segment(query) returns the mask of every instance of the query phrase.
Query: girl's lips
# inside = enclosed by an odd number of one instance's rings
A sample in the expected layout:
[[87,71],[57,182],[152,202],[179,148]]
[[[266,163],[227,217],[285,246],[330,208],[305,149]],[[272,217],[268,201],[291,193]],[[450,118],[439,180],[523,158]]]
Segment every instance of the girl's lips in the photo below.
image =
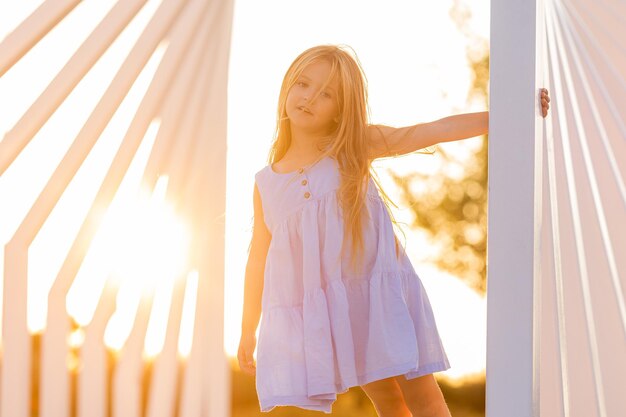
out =
[[312,114],[310,110],[304,106],[298,106],[297,109],[306,113],[311,114]]

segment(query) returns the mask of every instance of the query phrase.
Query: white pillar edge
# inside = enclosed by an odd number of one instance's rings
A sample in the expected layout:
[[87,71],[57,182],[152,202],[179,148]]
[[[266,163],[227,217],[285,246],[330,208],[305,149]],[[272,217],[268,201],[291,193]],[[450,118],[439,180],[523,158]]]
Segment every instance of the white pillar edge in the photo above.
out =
[[542,123],[538,95],[542,80],[541,50],[543,35],[543,0],[524,2],[502,0],[491,2],[490,69],[489,193],[487,315],[486,417],[522,417],[539,416],[539,339],[541,257],[540,259],[542,167]]

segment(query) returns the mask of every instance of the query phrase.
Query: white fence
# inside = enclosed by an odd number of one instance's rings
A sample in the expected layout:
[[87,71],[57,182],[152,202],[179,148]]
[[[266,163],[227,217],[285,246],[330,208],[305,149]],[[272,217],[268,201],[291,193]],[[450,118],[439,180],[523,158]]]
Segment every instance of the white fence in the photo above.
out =
[[[109,8],[58,73],[9,130],[0,142],[0,175],[20,185],[10,200],[3,201],[3,230],[12,230],[5,239],[2,323],[2,360],[0,410],[1,417],[51,416],[230,416],[230,372],[223,346],[223,308],[226,117],[226,82],[233,6],[230,0],[186,0],[95,2],[46,0],[0,43],[0,76],[7,74],[57,27],[79,23],[89,15],[89,7]],[[18,217],[7,215],[28,192],[29,171],[20,169],[19,161],[33,139],[122,34],[143,14],[148,17],[136,40],[92,109],[48,178]],[[95,244],[108,210],[130,176],[129,166],[136,163],[138,149],[153,139],[148,159],[131,194],[160,194],[161,206],[146,205],[122,226],[128,228],[114,244],[121,259],[137,259],[143,253],[165,259],[175,254],[159,250],[160,240],[149,232],[162,226],[159,215],[173,214],[187,225],[188,260],[153,260],[178,267],[165,270],[102,269],[113,265],[105,260],[89,273],[82,269],[98,249]],[[82,179],[79,170],[93,152],[102,152],[103,132],[149,63],[156,61],[158,65],[126,129],[117,136],[123,137],[92,198],[87,194],[80,200],[87,209],[62,203],[63,196]],[[31,272],[43,259],[29,259],[29,250],[57,210],[76,218],[76,233],[68,224],[46,250],[51,256],[69,235],[69,249],[61,252],[58,272],[54,271],[44,295],[44,325],[35,332],[28,320],[30,286]],[[120,319],[129,332],[124,338],[111,329],[125,288],[118,278],[119,273],[129,274],[139,288],[135,312]],[[157,310],[151,305],[165,301],[164,338],[150,357],[146,343]],[[91,311],[70,313],[72,299],[86,298],[87,291],[76,293],[76,287],[96,289]],[[42,140],[59,143],[72,133],[59,129]],[[140,222],[148,239],[126,242]],[[77,115],[84,109],[77,105],[72,112]]]

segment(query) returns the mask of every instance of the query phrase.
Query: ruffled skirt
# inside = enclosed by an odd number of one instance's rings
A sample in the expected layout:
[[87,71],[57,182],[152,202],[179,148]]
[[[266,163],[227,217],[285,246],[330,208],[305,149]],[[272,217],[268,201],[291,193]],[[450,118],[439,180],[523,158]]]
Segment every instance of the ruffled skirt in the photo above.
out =
[[390,221],[379,205],[382,201],[369,201],[372,223],[364,231],[370,235],[366,273],[362,275],[349,275],[335,255],[340,253],[341,237],[336,234],[342,230],[341,218],[337,214],[335,197],[311,202],[284,222],[274,233],[266,266],[263,296],[263,311],[260,324],[257,351],[256,385],[261,411],[268,412],[277,406],[292,406],[329,413],[338,394],[345,392],[351,387],[398,375],[410,379],[451,368],[441,341],[429,300],[422,283],[403,250],[398,261],[395,256],[395,241]]

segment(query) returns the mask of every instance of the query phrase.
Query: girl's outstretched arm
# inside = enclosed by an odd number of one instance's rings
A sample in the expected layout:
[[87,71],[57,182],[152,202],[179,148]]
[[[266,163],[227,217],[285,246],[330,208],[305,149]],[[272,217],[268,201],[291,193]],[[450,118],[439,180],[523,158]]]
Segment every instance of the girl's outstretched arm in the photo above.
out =
[[[401,128],[397,128],[381,125],[370,125],[368,131],[368,139],[370,158],[374,159],[382,157],[397,156],[417,151],[439,143],[459,140],[482,135],[488,133],[489,123],[489,112],[468,113],[450,116],[431,122],[418,124]],[[546,118],[550,100],[547,89],[543,88],[540,91],[540,102],[542,109],[542,116]]]
[[368,130],[371,159],[407,154],[439,143],[453,141],[482,135],[488,132],[488,120],[489,114],[486,112],[469,113],[450,116],[431,122],[423,123],[405,127],[397,128],[381,125],[371,125]]

